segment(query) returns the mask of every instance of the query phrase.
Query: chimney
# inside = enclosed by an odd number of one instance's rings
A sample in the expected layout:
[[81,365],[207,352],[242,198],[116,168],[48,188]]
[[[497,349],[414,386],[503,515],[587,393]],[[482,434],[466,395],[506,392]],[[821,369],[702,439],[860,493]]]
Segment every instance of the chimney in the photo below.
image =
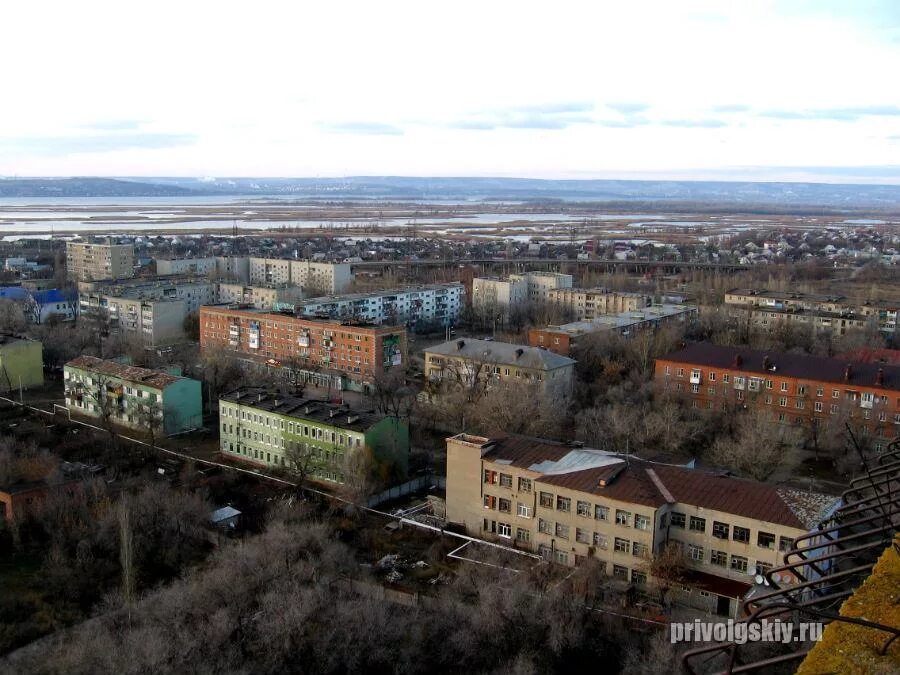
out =
[[733,367],[738,368],[742,366],[743,359],[742,358],[740,354],[736,354],[734,357],[733,362]]
[[260,392],[257,396],[257,402],[261,402],[263,400],[264,396],[264,394]]
[[875,382],[875,386],[884,386],[884,376],[883,369],[879,368],[876,375]]
[[465,346],[465,341],[463,340],[458,340],[456,344],[457,345],[457,349],[460,350]]
[[360,419],[358,415],[348,415],[347,422],[348,424],[352,424]]
[[336,409],[333,409],[329,410],[329,418],[333,418],[339,411]]
[[517,348],[515,351],[516,355],[516,359],[520,358],[523,355],[524,351],[522,348]]
[[851,379],[852,373],[852,366],[851,364],[847,364],[844,371],[844,381],[848,383]]
[[770,359],[768,355],[765,355],[763,359],[763,369],[765,370],[769,370],[770,366]]

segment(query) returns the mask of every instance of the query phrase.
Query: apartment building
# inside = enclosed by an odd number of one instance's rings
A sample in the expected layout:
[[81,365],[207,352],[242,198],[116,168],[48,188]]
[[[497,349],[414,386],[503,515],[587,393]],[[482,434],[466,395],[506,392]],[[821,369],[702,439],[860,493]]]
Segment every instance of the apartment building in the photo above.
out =
[[427,379],[436,383],[441,382],[451,386],[472,386],[476,380],[482,381],[488,386],[507,384],[525,384],[534,386],[547,395],[568,396],[574,387],[574,360],[546,350],[524,345],[518,345],[501,342],[467,338],[443,343],[426,349],[424,353]]
[[571,288],[560,288],[546,291],[548,302],[570,309],[577,320],[590,320],[602,315],[638,311],[652,304],[652,297],[642,294],[613,291],[602,288],[589,289]]
[[158,431],[168,436],[199,428],[202,424],[201,383],[197,380],[90,356],[81,356],[64,365],[65,403],[70,412],[109,421],[129,428]]
[[757,326],[769,328],[782,321],[797,325],[810,325],[816,330],[827,330],[841,336],[848,329],[858,329],[877,325],[878,330],[888,336],[893,336],[897,333],[899,304],[888,302],[874,302],[854,303],[844,296],[773,291],[766,289],[731,289],[725,295],[725,305],[748,308],[751,313],[751,321]]
[[544,328],[533,328],[528,331],[529,346],[544,348],[564,356],[570,355],[582,336],[613,332],[629,339],[647,330],[654,330],[665,325],[686,325],[696,320],[698,313],[697,307],[672,304],[658,304],[649,306],[642,310],[600,316],[590,320],[578,321],[556,326],[548,326]]
[[69,241],[66,246],[66,260],[68,277],[74,280],[83,281],[130,278],[134,276],[134,267],[135,263],[133,245],[126,244],[73,242]]
[[308,380],[327,383],[340,388],[368,390],[377,376],[392,368],[404,366],[407,358],[406,328],[393,326],[377,326],[338,321],[302,318],[287,314],[220,306],[203,306],[200,311],[200,342],[202,350],[221,349],[256,361],[287,366]]
[[248,305],[258,309],[275,309],[280,305],[285,304],[292,305],[300,301],[303,297],[303,289],[298,286],[256,286],[233,283],[218,282],[217,287],[217,295],[216,304],[239,304]]
[[307,260],[290,260],[290,279],[292,284],[302,286],[307,295],[316,294],[334,294],[347,292],[353,280],[350,263],[340,263],[314,262]]
[[550,291],[558,289],[570,289],[573,285],[573,275],[548,272],[528,272],[521,275],[516,274],[510,275],[509,280],[524,280],[526,284],[528,300],[535,303],[542,302],[548,302]]
[[884,444],[900,431],[900,366],[877,363],[856,362],[786,353],[773,353],[736,347],[696,343],[656,359],[654,378],[658,391],[686,398],[697,408],[727,409],[731,406],[768,408],[779,422],[799,423],[812,419],[824,421],[835,415],[856,420],[862,432],[872,434]]
[[[674,601],[733,617],[741,599],[752,587],[753,577],[781,564],[796,538],[812,530],[840,501],[838,497],[789,489],[682,467],[654,463],[592,449],[521,436],[503,435],[492,438],[461,434],[447,439],[447,521],[463,526],[469,535],[502,541],[538,553],[547,560],[572,567],[591,558],[600,563],[611,577],[641,589],[656,584],[668,584]],[[677,581],[652,576],[652,559],[674,549],[679,569]],[[778,583],[790,584],[798,581],[787,574],[779,576]]]
[[219,410],[221,451],[226,457],[258,465],[300,471],[311,479],[323,482],[344,483],[349,459],[355,453],[368,452],[385,471],[398,479],[407,475],[409,447],[408,425],[396,418],[351,410],[347,407],[317,400],[287,396],[255,387],[243,387],[219,398]]
[[156,259],[156,269],[158,275],[200,275],[221,280],[228,280],[235,283],[248,284],[250,280],[249,265],[249,257],[243,256],[212,256],[200,258],[166,259]]
[[500,318],[507,316],[510,310],[525,305],[528,300],[528,285],[526,280],[522,277],[503,279],[496,277],[474,277],[472,281],[472,306],[475,311],[491,314],[496,314]]
[[453,326],[458,322],[463,300],[464,289],[462,283],[447,283],[365,293],[311,298],[294,305],[297,315],[341,319],[355,319],[374,324],[392,324],[405,325],[411,330],[432,328],[436,326]]
[[42,386],[44,382],[43,373],[43,352],[42,343],[37,341],[6,334],[0,334],[0,392],[9,392]]

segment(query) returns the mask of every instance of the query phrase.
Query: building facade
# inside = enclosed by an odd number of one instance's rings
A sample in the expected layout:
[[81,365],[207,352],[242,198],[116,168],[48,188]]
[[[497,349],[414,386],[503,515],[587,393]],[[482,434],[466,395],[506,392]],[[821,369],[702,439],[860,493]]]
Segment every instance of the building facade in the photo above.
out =
[[754,407],[769,410],[779,422],[801,424],[813,419],[824,424],[829,418],[854,420],[862,431],[875,437],[884,445],[900,431],[900,366],[876,363],[848,362],[842,360],[783,353],[771,353],[743,348],[697,343],[661,357],[655,363],[654,380],[658,391],[690,400],[693,408],[726,409],[730,407]]
[[286,396],[254,387],[244,387],[222,397],[219,401],[220,439],[222,453],[230,458],[268,467],[277,467],[300,472],[315,481],[343,483],[354,453],[366,452],[395,478],[406,477],[408,464],[409,436],[407,423],[395,418],[351,410],[345,406],[309,399]]
[[376,377],[392,368],[404,367],[407,359],[407,341],[405,328],[393,326],[378,326],[354,324],[332,320],[319,320],[297,317],[292,315],[219,306],[203,306],[200,312],[200,342],[202,351],[219,349],[260,362],[273,362],[300,372],[333,374],[341,378],[341,385],[353,388],[364,388],[374,382]]
[[472,307],[475,311],[496,316],[494,318],[506,317],[511,309],[524,306],[528,300],[528,284],[524,278],[515,278],[503,279],[495,277],[474,277],[472,283]]
[[[668,585],[674,600],[733,617],[740,599],[751,589],[753,575],[779,565],[797,537],[811,530],[839,501],[838,497],[797,491],[677,466],[647,462],[587,448],[519,436],[483,437],[461,434],[447,439],[447,521],[462,525],[471,536],[502,541],[535,552],[550,561],[572,566],[593,558],[613,578],[644,589],[649,584]],[[652,564],[665,554],[679,571],[667,578],[662,567]],[[784,578],[779,581],[793,584],[796,579]]]
[[70,279],[84,281],[130,278],[134,276],[134,267],[135,263],[133,246],[129,244],[67,242],[66,258],[67,272]]
[[524,280],[527,288],[527,298],[530,302],[537,303],[549,302],[549,292],[558,289],[570,289],[573,285],[573,275],[549,272],[528,272],[521,275],[514,274],[509,276],[510,280]]
[[301,286],[307,295],[344,293],[348,290],[353,280],[350,263],[340,263],[314,262],[306,260],[290,260],[290,281],[295,285]]
[[643,294],[619,292],[601,288],[590,289],[570,288],[560,288],[547,291],[548,302],[570,309],[577,320],[590,320],[603,315],[638,311],[652,304],[652,298]]
[[6,335],[0,335],[0,392],[11,392],[43,385],[43,359],[42,344],[38,341]]
[[411,330],[432,328],[436,326],[453,326],[458,322],[463,300],[463,287],[461,283],[448,283],[365,293],[311,298],[295,304],[295,310],[298,315],[314,317],[326,317],[336,319],[354,319],[375,324],[394,324],[405,325]]
[[561,325],[530,329],[528,334],[529,346],[544,348],[564,356],[569,356],[582,336],[611,332],[630,338],[648,330],[654,330],[665,325],[684,325],[695,321],[698,313],[697,307],[682,305],[663,304],[650,306],[642,310],[601,316],[589,321],[579,321]]
[[508,384],[533,385],[545,394],[564,397],[571,393],[574,385],[574,360],[543,349],[494,341],[465,338],[433,346],[424,351],[426,378],[433,383],[443,383],[449,386],[471,386],[477,381],[489,386]]
[[280,304],[293,304],[299,302],[303,296],[303,290],[298,286],[253,286],[241,284],[218,282],[217,287],[217,299],[215,304],[239,304],[248,305],[258,309],[273,309]]
[[64,365],[65,397],[66,405],[70,412],[100,419],[131,428],[162,433],[169,436],[202,427],[202,410],[201,383],[197,380],[89,356],[81,356]]

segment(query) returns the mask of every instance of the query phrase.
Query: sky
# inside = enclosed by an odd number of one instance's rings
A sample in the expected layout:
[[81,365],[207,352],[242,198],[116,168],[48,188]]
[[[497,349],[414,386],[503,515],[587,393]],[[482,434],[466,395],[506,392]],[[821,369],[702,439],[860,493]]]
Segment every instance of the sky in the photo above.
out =
[[417,1],[241,2],[196,0],[133,2],[46,1],[4,3],[0,111],[0,176],[344,176],[351,175],[500,176],[563,178],[787,180],[900,184],[900,0],[710,1]]

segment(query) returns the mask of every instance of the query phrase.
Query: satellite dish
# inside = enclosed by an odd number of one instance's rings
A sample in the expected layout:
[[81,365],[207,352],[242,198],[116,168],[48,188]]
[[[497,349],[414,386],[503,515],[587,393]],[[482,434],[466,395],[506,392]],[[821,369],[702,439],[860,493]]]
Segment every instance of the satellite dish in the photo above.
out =
[[763,585],[765,581],[765,580],[764,576],[760,574],[756,574],[754,577],[755,583],[759,585]]

